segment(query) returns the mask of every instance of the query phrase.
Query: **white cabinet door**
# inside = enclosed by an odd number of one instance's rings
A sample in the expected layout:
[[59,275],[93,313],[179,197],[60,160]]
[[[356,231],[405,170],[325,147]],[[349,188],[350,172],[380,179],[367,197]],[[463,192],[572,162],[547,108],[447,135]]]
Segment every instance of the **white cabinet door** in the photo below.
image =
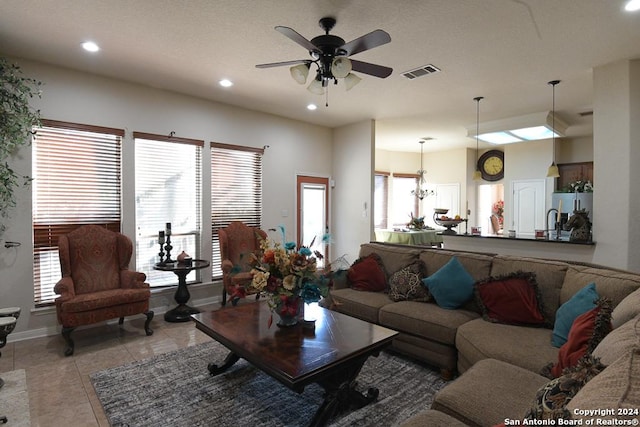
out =
[[545,229],[545,179],[539,180],[521,180],[512,182],[513,206],[512,218],[513,222],[511,229],[515,229],[518,237],[535,237],[535,229]]

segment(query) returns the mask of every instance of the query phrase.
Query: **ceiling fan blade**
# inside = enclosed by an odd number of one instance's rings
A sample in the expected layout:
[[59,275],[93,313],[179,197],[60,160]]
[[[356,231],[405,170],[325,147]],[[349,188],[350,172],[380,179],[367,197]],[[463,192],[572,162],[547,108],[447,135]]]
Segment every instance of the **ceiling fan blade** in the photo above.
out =
[[353,71],[361,72],[370,75],[381,78],[385,78],[392,74],[393,69],[388,67],[361,61],[350,59]]
[[288,61],[272,63],[260,64],[256,65],[256,68],[269,68],[274,67],[287,66],[299,64],[309,64],[313,61],[307,60],[291,60],[293,61]]
[[312,43],[304,37],[294,30],[288,27],[282,26],[276,26],[275,29],[276,30],[295,42],[307,50],[313,52],[320,52],[318,48]]
[[382,30],[378,29],[344,44],[341,48],[347,52],[347,56],[354,55],[360,52],[365,51],[390,42],[391,38],[389,34]]

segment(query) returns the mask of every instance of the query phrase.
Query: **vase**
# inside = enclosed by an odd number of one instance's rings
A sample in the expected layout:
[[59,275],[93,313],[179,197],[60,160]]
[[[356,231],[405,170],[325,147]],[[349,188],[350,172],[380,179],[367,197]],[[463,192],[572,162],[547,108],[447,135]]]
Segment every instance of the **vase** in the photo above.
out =
[[300,308],[300,298],[296,296],[289,297],[283,298],[280,302],[276,307],[275,312],[278,316],[278,319],[276,323],[279,327],[289,327],[297,325],[299,320]]

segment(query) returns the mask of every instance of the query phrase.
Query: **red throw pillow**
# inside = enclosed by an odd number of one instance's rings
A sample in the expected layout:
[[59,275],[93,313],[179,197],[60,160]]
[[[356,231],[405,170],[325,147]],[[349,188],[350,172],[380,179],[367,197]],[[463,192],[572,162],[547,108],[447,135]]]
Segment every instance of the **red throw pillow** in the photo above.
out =
[[380,292],[385,290],[387,286],[386,274],[383,269],[380,257],[377,254],[373,253],[365,257],[359,259],[352,265],[347,274],[351,289],[365,291]]
[[564,369],[575,366],[580,358],[586,354],[591,353],[604,337],[612,330],[611,321],[611,303],[606,299],[603,298],[598,300],[596,307],[576,318],[573,323],[566,343],[561,346],[558,355],[558,362],[552,367],[550,372],[553,377],[557,378],[561,376]]
[[485,320],[498,323],[520,325],[533,325],[544,326],[546,322],[543,316],[540,300],[537,295],[537,284],[533,273],[518,272],[514,274],[502,277],[492,277],[475,284],[476,299]]

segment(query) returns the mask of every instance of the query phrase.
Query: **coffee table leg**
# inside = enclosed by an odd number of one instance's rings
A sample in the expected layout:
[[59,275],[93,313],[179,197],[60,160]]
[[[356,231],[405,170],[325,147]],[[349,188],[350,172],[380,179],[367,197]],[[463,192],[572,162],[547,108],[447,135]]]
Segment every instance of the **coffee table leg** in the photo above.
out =
[[325,389],[324,400],[311,421],[310,426],[315,427],[324,426],[328,424],[331,419],[341,412],[350,409],[354,410],[359,409],[376,400],[379,394],[379,390],[374,387],[368,388],[366,395],[356,390],[356,379],[367,357],[361,359],[354,361],[351,365],[323,380],[318,382]]
[[240,358],[239,356],[232,352],[230,352],[225,359],[224,363],[220,367],[216,364],[212,363],[208,364],[208,369],[211,376],[217,375],[224,372],[229,368],[235,364]]

